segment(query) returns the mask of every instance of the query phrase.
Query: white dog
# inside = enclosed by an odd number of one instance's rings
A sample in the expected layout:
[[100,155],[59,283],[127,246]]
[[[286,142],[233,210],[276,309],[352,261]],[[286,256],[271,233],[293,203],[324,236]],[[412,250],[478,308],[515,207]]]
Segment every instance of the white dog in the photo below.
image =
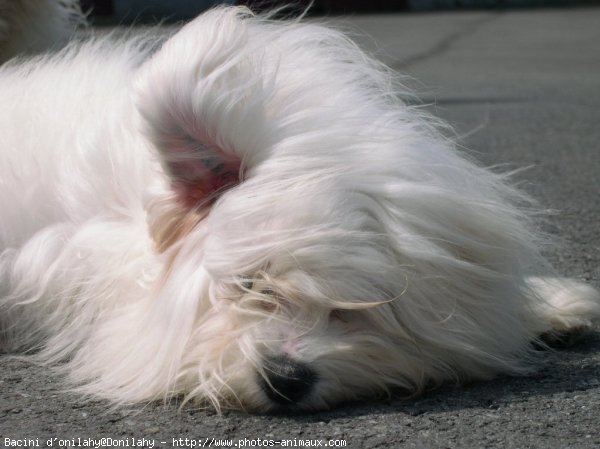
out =
[[415,394],[439,383],[491,378],[500,373],[526,373],[536,353],[532,344],[541,334],[586,329],[600,319],[600,297],[594,289],[574,281],[530,275],[552,273],[538,251],[539,241],[526,197],[511,187],[505,178],[468,161],[439,131],[435,121],[403,103],[391,72],[371,59],[341,33],[315,24],[278,22],[256,17],[244,8],[220,8],[199,17],[161,45],[148,36],[122,40],[107,38],[69,46],[56,56],[5,64],[0,71],[0,186],[0,298],[1,344],[4,352],[29,352],[35,360],[60,367],[81,392],[123,404],[182,396],[218,407],[238,407],[254,411],[323,409],[345,400],[368,399],[391,393]]

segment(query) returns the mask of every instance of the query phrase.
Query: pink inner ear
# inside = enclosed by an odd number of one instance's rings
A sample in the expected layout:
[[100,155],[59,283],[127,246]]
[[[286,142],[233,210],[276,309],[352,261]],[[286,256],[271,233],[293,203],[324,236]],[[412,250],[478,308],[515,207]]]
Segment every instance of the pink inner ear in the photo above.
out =
[[[240,182],[240,171],[241,161],[237,158],[227,155],[218,149],[204,147],[193,154],[186,154],[183,150],[179,158],[167,162],[172,180],[172,186],[180,201],[188,208],[204,207],[210,205],[223,193]],[[177,149],[171,154],[178,154]]]

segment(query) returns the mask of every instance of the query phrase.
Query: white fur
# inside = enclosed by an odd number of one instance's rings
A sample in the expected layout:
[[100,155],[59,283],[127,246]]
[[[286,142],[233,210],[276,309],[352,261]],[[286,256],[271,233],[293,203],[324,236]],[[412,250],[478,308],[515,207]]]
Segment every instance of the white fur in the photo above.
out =
[[[120,40],[109,38],[72,45],[58,55],[0,68],[2,146],[0,164],[0,321],[5,351],[29,351],[37,361],[57,364],[82,392],[120,403],[165,399],[181,394],[218,407],[321,409],[346,400],[371,398],[399,390],[409,395],[441,382],[491,378],[499,373],[526,373],[535,354],[531,344],[540,334],[594,325],[600,316],[600,298],[593,288],[554,278],[529,277],[535,271],[552,272],[537,250],[539,242],[526,197],[511,187],[506,179],[467,160],[439,131],[435,121],[402,102],[393,74],[367,56],[339,32],[313,24],[271,21],[253,16],[244,8],[221,8],[200,16],[154,51],[158,41],[150,37]],[[268,394],[273,360],[283,358],[296,364],[291,373],[311,385],[288,404]],[[232,188],[219,173],[240,178]],[[209,168],[216,161],[226,168]]]

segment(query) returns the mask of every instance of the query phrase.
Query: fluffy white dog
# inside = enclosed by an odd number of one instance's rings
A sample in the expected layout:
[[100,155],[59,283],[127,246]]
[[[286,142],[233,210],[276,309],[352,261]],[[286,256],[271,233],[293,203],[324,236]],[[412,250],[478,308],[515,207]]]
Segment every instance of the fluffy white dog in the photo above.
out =
[[248,410],[323,409],[345,400],[367,399],[398,392],[412,395],[437,384],[527,372],[536,353],[532,344],[542,334],[591,328],[600,317],[600,297],[594,289],[574,281],[530,275],[552,272],[538,251],[539,241],[526,197],[511,187],[504,176],[493,173],[466,159],[439,131],[435,121],[402,102],[393,75],[338,32],[315,24],[273,21],[254,16],[245,8],[222,8],[205,13],[160,45],[151,37],[119,40],[109,38],[71,45],[56,56],[6,64],[0,71],[0,152],[0,295],[1,345],[4,352],[30,352],[36,361],[56,364],[83,393],[121,403],[158,400],[180,395],[219,407],[240,407]]

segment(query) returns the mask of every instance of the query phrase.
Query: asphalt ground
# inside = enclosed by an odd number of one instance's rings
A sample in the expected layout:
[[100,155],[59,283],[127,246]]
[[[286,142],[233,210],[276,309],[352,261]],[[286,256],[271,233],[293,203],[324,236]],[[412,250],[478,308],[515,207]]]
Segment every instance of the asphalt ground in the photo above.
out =
[[[600,288],[600,51],[600,9],[560,9],[360,16],[333,20],[336,24],[370,36],[359,38],[360,44],[409,77],[406,81],[433,113],[450,121],[466,150],[488,165],[501,165],[508,168],[531,167],[519,176],[522,185],[546,207],[554,210],[545,229],[557,237],[558,245],[547,253],[561,273],[586,280]],[[83,403],[79,397],[62,391],[61,380],[42,368],[16,361],[0,360],[0,447],[20,443],[22,447],[44,447],[48,438],[54,438],[52,447],[83,447],[92,438],[104,437],[103,446],[118,442],[122,444],[147,443],[145,447],[217,446],[221,438],[242,442],[237,447],[263,447],[285,438],[299,447],[300,441],[326,445],[330,439],[343,440],[349,448],[600,448],[600,334],[591,334],[570,348],[548,353],[535,374],[520,378],[503,378],[458,389],[446,387],[409,402],[397,399],[367,404],[349,404],[329,412],[300,415],[249,415],[238,412],[223,413],[155,404],[113,411],[103,402]]]

